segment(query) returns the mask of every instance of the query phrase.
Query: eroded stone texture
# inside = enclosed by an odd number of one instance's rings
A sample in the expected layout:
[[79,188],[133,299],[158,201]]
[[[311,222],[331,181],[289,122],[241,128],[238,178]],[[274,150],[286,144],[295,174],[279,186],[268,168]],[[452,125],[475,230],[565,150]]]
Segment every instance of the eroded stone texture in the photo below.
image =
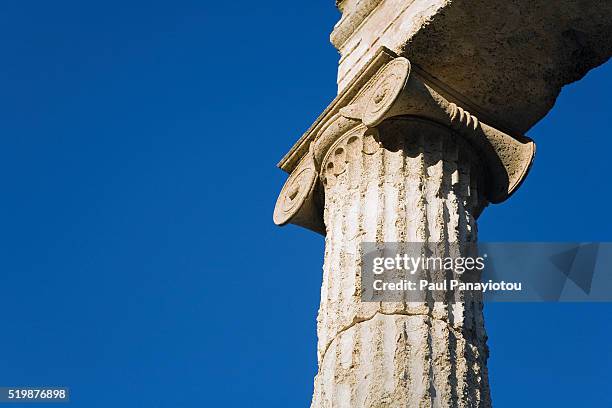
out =
[[480,212],[486,201],[479,191],[481,180],[479,160],[469,145],[447,128],[425,120],[401,117],[388,120],[379,127],[377,140],[362,126],[348,133],[332,147],[322,164],[325,189],[325,223],[327,231],[323,283],[318,321],[319,367],[312,407],[445,407],[456,406],[485,407],[490,405],[486,367],[487,349],[480,299],[466,299],[462,302],[361,303],[360,260],[360,242],[467,242],[476,240],[475,214]]
[[343,89],[367,62],[380,46],[385,46],[406,57],[432,75],[457,90],[495,118],[495,122],[513,131],[524,133],[549,111],[563,86],[579,79],[591,69],[605,62],[612,53],[612,2],[590,0],[437,0],[346,0],[339,3],[344,15],[330,38],[341,54],[338,76],[339,89]]
[[280,225],[292,223],[326,235],[326,245],[323,282],[317,328],[319,371],[315,380],[312,407],[488,407],[490,402],[486,364],[487,352],[481,298],[471,292],[456,299],[443,297],[434,302],[430,298],[419,301],[369,303],[361,301],[360,246],[361,242],[436,242],[446,256],[466,256],[464,247],[449,245],[454,242],[472,242],[476,240],[476,219],[488,201],[501,202],[508,198],[528,173],[535,147],[529,139],[500,131],[458,105],[466,102],[460,95],[410,69],[410,62],[382,47],[360,76],[328,106],[314,124],[285,157],[281,165],[291,173],[277,201],[273,219]]
[[400,407],[404,408],[421,407],[491,407],[486,367],[487,351],[483,338],[471,332],[455,331],[447,322],[424,315],[377,314],[371,319],[357,324],[338,335],[327,351],[315,381],[315,393],[311,407]]
[[583,76],[590,69],[606,61],[612,52],[612,2],[587,0],[337,0],[343,15],[330,38],[341,54],[338,76],[339,94],[278,164],[290,175],[278,198],[273,220],[279,225],[296,224],[326,236],[324,273],[317,327],[319,368],[311,407],[490,407],[486,362],[488,353],[480,298],[461,297],[459,301],[375,303],[360,302],[360,242],[463,242],[476,240],[476,219],[489,200],[495,204],[508,198],[525,179],[535,152],[534,142],[521,135],[549,111],[562,86]]

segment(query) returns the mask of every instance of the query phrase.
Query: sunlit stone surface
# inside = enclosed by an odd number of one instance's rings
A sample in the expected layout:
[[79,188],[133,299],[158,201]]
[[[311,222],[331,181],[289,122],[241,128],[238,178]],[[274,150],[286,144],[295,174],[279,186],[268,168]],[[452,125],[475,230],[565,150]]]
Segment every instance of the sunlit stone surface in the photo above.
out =
[[315,381],[312,407],[491,407],[487,367],[488,348],[480,298],[463,298],[461,302],[362,303],[360,244],[364,242],[475,242],[477,237],[476,219],[489,203],[500,203],[510,197],[526,177],[535,154],[535,144],[523,134],[550,110],[562,86],[580,78],[590,69],[606,61],[612,52],[612,2],[585,0],[530,0],[344,0],[337,3],[343,13],[330,38],[340,53],[337,96],[278,165],[290,175],[279,196],[273,218],[278,225],[296,224],[326,236],[321,303],[317,320],[319,369]]

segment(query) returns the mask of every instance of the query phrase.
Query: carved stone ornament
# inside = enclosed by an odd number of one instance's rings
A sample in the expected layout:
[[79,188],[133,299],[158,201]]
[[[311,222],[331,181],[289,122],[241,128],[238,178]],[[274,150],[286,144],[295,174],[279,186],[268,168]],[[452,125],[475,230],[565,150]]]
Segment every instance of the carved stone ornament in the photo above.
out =
[[320,167],[335,142],[352,130],[360,127],[370,135],[376,135],[376,127],[386,120],[397,116],[410,116],[429,120],[452,129],[474,147],[487,167],[485,196],[491,203],[499,203],[505,200],[516,190],[527,175],[535,154],[535,144],[531,139],[507,130],[501,130],[488,124],[488,115],[454,91],[411,64],[406,58],[398,57],[391,51],[383,47],[344,91],[339,94],[312,126],[281,161],[278,166],[291,174],[279,196],[274,213],[274,220],[277,225],[294,223],[325,235],[322,212],[324,196]]
[[309,152],[300,162],[291,174],[282,189],[277,201],[274,212],[273,217],[275,224],[280,225],[284,225],[290,222],[323,234],[325,233],[316,193],[319,178],[317,168],[315,165],[312,152]]

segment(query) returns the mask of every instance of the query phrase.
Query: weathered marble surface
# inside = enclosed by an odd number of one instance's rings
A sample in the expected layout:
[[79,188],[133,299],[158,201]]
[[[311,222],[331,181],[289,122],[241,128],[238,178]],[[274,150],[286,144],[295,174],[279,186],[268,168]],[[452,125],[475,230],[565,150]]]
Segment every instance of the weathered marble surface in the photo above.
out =
[[283,168],[292,173],[278,197],[273,220],[280,225],[293,223],[323,234],[326,238],[321,304],[317,320],[319,366],[312,403],[312,408],[356,407],[490,407],[490,397],[486,363],[488,352],[480,298],[463,298],[459,301],[386,302],[366,303],[361,301],[360,243],[365,242],[476,242],[476,219],[489,202],[500,202],[508,198],[525,177],[533,158],[535,146],[529,139],[504,133],[461,107],[465,102],[461,96],[411,70],[410,61],[382,47],[352,84],[340,93],[283,160]]
[[578,0],[337,0],[343,16],[330,37],[341,54],[338,76],[339,94],[278,164],[291,175],[279,195],[273,218],[278,225],[294,223],[326,236],[320,310],[317,318],[319,371],[316,377],[312,407],[490,407],[486,336],[480,298],[463,298],[460,302],[361,303],[359,245],[363,242],[476,242],[477,217],[489,202],[503,202],[518,188],[526,176],[535,153],[535,144],[523,134],[548,112],[563,86],[582,77],[587,71],[607,60],[612,52],[612,1]]
[[477,233],[475,215],[486,201],[482,193],[482,165],[470,146],[451,130],[432,122],[415,118],[390,119],[380,126],[380,145],[368,144],[365,128],[358,128],[340,138],[322,164],[326,198],[325,205],[326,245],[321,302],[317,321],[319,366],[312,404],[312,408],[356,407],[490,407],[490,400],[486,363],[488,352],[480,299],[465,299],[461,302],[361,302],[360,242],[475,242]]

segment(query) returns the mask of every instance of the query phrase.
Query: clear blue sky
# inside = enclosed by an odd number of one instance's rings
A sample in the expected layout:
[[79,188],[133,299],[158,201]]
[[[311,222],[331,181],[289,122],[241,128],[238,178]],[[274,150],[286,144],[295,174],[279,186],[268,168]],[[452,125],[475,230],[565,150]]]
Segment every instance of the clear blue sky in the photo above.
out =
[[[336,52],[327,40],[338,15],[331,0],[307,2],[193,1],[6,1],[0,3],[0,166],[2,194],[0,201],[0,386],[33,385],[66,385],[72,389],[72,408],[123,407],[308,407],[316,365],[316,321],[324,244],[321,237],[296,227],[276,228],[271,221],[272,208],[286,176],[274,165],[335,95]],[[480,220],[481,241],[612,241],[610,173],[612,64],[591,72],[582,82],[565,88],[554,110],[528,134],[539,143],[534,169],[520,191],[506,204],[488,208]],[[492,391],[495,407],[611,407],[612,397],[609,392],[612,367],[612,304],[494,304],[486,306]]]

